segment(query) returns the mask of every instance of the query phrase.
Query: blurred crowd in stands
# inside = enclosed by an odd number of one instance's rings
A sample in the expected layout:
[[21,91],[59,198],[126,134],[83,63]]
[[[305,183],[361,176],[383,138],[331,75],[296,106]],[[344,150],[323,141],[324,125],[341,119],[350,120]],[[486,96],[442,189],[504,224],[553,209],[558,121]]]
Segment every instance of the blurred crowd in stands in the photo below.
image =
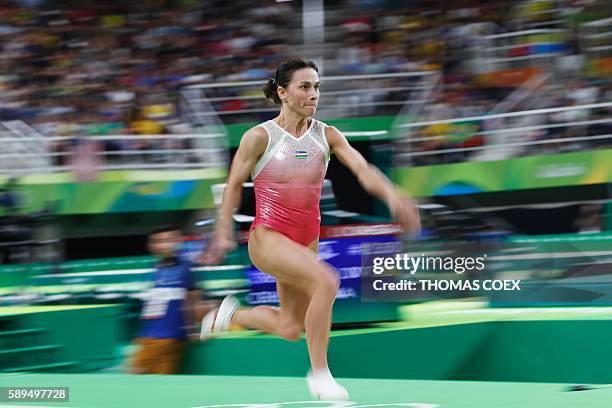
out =
[[44,134],[55,135],[158,134],[183,132],[179,117],[177,90],[190,83],[267,77],[274,66],[287,52],[290,26],[299,28],[299,22],[290,5],[272,2],[128,1],[0,1],[0,111],[3,119],[22,119]]
[[[257,80],[268,78],[277,63],[287,58],[303,55],[302,20],[302,2],[174,0],[115,1],[69,0],[0,0],[0,120],[23,120],[41,134],[57,136],[182,134],[194,131],[184,118],[179,90],[189,84]],[[577,28],[580,23],[610,17],[610,5],[605,1],[594,0],[536,1],[417,0],[400,2],[388,0],[325,0],[325,44],[318,44],[325,59],[325,75],[370,74],[413,71],[440,71],[443,79],[419,114],[418,121],[485,115],[514,91],[515,85],[500,86],[479,79],[478,66],[481,36],[531,29],[563,29],[566,34],[554,40],[555,51],[567,56],[581,56],[569,60],[578,79],[569,83],[546,83],[538,91],[547,94],[528,106],[522,100],[517,107],[537,108],[609,101],[612,91],[609,80],[577,67],[585,65]],[[483,120],[427,126],[415,133],[430,140],[412,143],[411,149],[424,151],[452,147],[476,147],[482,145],[487,126]],[[234,99],[214,103],[218,111],[236,111],[256,107],[273,107],[263,100]],[[548,64],[548,60],[529,59],[524,43],[504,49],[505,56],[527,62],[530,68]],[[549,119],[563,122],[606,116],[611,110],[563,112]],[[533,139],[574,135],[575,127],[558,127],[532,134]],[[611,132],[608,122],[589,126],[587,131]],[[126,146],[106,143],[106,150],[121,150]],[[151,148],[148,143],[135,142],[130,148]],[[439,162],[438,158],[428,156],[421,163]],[[57,150],[66,149],[67,141],[58,141]],[[571,150],[576,147],[569,143],[563,149]],[[240,121],[240,116],[232,115],[231,121]]]

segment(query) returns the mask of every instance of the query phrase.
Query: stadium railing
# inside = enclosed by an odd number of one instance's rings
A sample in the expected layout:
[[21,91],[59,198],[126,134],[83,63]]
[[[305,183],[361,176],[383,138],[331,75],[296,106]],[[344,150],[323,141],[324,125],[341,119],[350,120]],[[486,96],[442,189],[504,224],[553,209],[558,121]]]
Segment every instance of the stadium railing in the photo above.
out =
[[[317,116],[326,118],[351,117],[369,115],[396,114],[407,104],[418,104],[423,101],[410,99],[414,92],[430,85],[421,79],[438,75],[437,71],[419,71],[361,75],[321,76],[321,95]],[[265,80],[196,84],[183,88],[182,95],[191,107],[193,116],[202,121],[206,121],[208,117],[222,118],[225,124],[236,120],[243,122],[247,119],[260,120],[268,117],[279,109],[264,98],[262,88]]]
[[498,34],[481,36],[475,43],[479,49],[472,51],[477,60],[476,66],[481,73],[521,68],[540,67],[550,67],[557,57],[567,52],[566,38],[567,34],[566,30],[560,29],[532,29]]
[[[216,168],[225,168],[227,164],[226,138],[224,133],[199,134],[140,135],[83,136],[77,137],[48,136],[41,142],[40,136],[28,135],[21,135],[5,130],[0,130],[0,174],[40,174],[71,171],[79,169],[87,171],[120,170],[140,170],[149,169],[166,170]],[[33,143],[40,147],[35,150],[29,148]]]
[[405,123],[398,126],[399,133],[395,145],[395,164],[433,164],[471,160],[492,160],[491,152],[496,151],[495,159],[511,158],[517,156],[564,152],[608,146],[612,144],[612,119],[609,114],[612,102],[590,104],[549,108],[438,120]]
[[581,24],[579,27],[579,38],[581,50],[585,53],[588,58],[601,58],[612,57],[612,18],[607,18]]

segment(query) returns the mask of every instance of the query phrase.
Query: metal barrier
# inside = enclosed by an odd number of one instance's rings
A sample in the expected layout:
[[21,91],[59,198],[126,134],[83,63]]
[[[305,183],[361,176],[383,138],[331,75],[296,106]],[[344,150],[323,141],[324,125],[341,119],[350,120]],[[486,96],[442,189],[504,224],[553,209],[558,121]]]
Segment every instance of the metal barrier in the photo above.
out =
[[227,168],[227,152],[224,134],[183,134],[161,135],[126,135],[67,137],[44,137],[45,150],[27,150],[28,143],[39,143],[41,138],[34,136],[17,136],[13,133],[0,132],[0,174],[22,175],[84,170],[92,172],[100,170],[158,169]]
[[474,68],[480,73],[499,71],[510,69],[541,67],[550,68],[556,58],[568,51],[565,43],[566,35],[566,30],[558,29],[533,29],[506,33],[483,36],[475,43],[479,49],[471,51],[476,59]]
[[612,18],[606,18],[581,24],[579,27],[579,38],[581,50],[585,53],[588,58],[604,58],[612,56]]
[[565,22],[563,15],[564,10],[561,4],[552,0],[528,0],[520,3],[515,6],[513,12],[514,16],[513,24],[521,29],[552,28],[558,28],[563,26]]
[[40,134],[23,122],[19,120],[0,122],[0,168],[17,170],[25,168],[40,167],[49,167],[50,163],[50,158],[47,154],[48,150],[48,141],[44,136]]
[[[399,130],[412,137],[402,138],[401,133],[394,145],[396,165],[419,165],[458,162],[468,160],[491,160],[490,156],[477,153],[493,150],[500,150],[510,154],[497,158],[574,151],[612,145],[612,102],[541,109],[430,121],[423,121],[399,125]],[[530,119],[509,122],[509,119],[525,119]],[[507,126],[511,123],[524,124],[517,126]]]
[[[328,118],[389,114],[396,115],[404,104],[418,104],[422,101],[409,99],[411,93],[423,86],[420,82],[422,78],[437,75],[435,71],[392,73],[367,75],[321,76],[321,94],[317,116]],[[262,89],[266,80],[254,81],[215,83],[191,85],[184,88],[182,93],[193,109],[193,116],[201,120],[209,116],[223,118],[224,123],[237,122],[260,121],[268,119],[280,109],[264,98]]]
[[[265,99],[262,92],[263,81],[217,83],[186,86],[180,92],[180,109],[183,122],[191,124],[192,134],[154,135],[122,135],[67,137],[50,137],[42,136],[25,124],[0,127],[0,174],[20,175],[38,173],[49,173],[75,170],[86,175],[101,170],[149,169],[177,169],[227,167],[227,135],[224,124],[232,121],[245,122],[252,120],[261,121],[269,118],[278,108]],[[437,72],[426,71],[369,75],[332,76],[322,78],[322,90],[318,116],[328,118],[384,114],[395,115],[404,107],[412,105],[419,106],[424,102],[414,98],[415,92],[428,89],[430,81],[424,80],[438,76]],[[354,136],[373,137],[386,130],[367,132],[355,132]]]

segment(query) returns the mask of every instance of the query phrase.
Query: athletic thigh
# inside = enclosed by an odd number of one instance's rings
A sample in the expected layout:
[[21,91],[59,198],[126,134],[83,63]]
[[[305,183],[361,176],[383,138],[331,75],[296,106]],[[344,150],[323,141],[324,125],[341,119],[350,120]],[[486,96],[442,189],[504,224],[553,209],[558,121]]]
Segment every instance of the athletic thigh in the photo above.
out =
[[[303,324],[305,320],[306,313],[311,299],[310,295],[304,290],[297,285],[285,282],[277,281],[277,290],[279,301],[283,312],[294,321]],[[308,248],[311,251],[316,254],[318,247],[318,239],[310,244]]]
[[337,285],[338,277],[334,270],[324,262],[320,261],[314,251],[296,243],[278,232],[268,229],[262,226],[258,226],[250,234],[248,247],[251,260],[258,269],[275,277],[277,282],[300,288],[311,295],[317,286],[324,283]]

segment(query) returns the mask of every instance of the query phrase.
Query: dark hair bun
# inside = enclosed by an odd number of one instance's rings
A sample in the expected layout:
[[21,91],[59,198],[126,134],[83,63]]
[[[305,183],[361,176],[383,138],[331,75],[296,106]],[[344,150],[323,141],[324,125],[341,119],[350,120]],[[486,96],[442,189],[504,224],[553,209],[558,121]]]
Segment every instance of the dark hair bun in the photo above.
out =
[[266,98],[271,100],[276,104],[280,105],[281,103],[280,99],[278,95],[277,90],[278,86],[273,78],[268,79],[268,80],[264,86],[263,91]]

